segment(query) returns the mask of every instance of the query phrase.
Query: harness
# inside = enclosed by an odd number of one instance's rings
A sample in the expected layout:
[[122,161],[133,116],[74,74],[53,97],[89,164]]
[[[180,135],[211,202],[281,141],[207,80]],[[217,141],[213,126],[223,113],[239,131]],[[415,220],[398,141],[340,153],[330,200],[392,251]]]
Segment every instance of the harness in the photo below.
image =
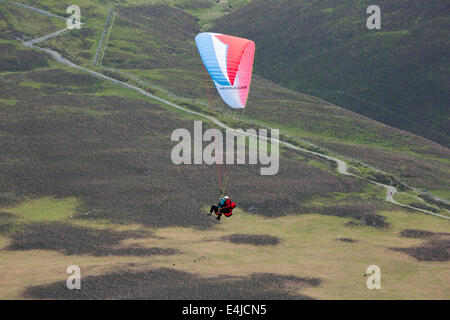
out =
[[232,211],[236,206],[236,204],[230,201],[232,200],[228,199],[227,199],[223,207],[220,208],[223,214],[224,212],[225,216],[226,214],[230,214]]

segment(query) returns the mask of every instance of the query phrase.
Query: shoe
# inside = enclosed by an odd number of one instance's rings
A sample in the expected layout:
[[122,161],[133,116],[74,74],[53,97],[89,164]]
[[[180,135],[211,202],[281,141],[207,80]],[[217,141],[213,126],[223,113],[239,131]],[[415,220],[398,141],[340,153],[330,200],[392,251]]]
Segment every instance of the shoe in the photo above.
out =
[[215,218],[219,221],[220,221],[221,217],[220,215]]

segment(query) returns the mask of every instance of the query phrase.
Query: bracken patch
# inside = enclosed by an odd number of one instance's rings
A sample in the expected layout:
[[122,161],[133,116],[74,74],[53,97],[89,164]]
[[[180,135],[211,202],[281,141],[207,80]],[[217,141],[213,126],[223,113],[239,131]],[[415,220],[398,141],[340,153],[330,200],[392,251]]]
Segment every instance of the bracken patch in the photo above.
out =
[[432,240],[425,243],[424,245],[407,248],[391,248],[391,250],[407,253],[407,254],[420,261],[437,261],[444,262],[450,260],[450,240]]
[[231,242],[235,244],[250,244],[259,246],[276,245],[280,242],[280,241],[278,237],[262,234],[234,234],[227,236],[223,237],[223,239]]
[[161,268],[153,270],[140,272],[124,272],[94,276],[83,277],[83,290],[67,290],[65,282],[56,282],[51,284],[27,288],[24,293],[25,297],[48,299],[181,299],[193,300],[220,299],[275,299],[279,300],[294,299],[312,299],[307,296],[297,293],[298,289],[318,286],[321,281],[317,278],[300,278],[295,276],[271,274],[253,274],[249,276],[238,277],[222,276],[205,278],[194,274],[167,268]]
[[67,255],[73,255],[88,254],[96,256],[105,256],[109,255],[126,256],[139,256],[166,255],[175,254],[177,250],[169,248],[155,248],[135,247],[131,246],[120,248],[114,247],[120,244],[121,241],[132,238],[144,238],[153,236],[150,233],[142,231],[124,231],[120,232],[108,229],[94,229],[56,222],[57,223],[39,223],[27,225],[20,230],[10,235],[12,243],[4,249],[9,250],[31,250],[35,249],[50,250],[54,250]]
[[428,239],[422,245],[405,248],[401,248],[395,247],[389,249],[396,251],[403,252],[420,261],[450,261],[450,233],[440,233],[423,230],[405,229],[398,235],[402,237],[421,239]]

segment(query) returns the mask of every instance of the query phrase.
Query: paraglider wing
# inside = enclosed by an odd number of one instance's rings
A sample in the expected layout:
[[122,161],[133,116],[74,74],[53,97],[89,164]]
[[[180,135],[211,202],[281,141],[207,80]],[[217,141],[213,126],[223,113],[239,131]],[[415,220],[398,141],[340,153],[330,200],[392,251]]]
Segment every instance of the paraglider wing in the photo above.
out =
[[223,100],[232,108],[245,108],[251,81],[255,49],[255,45],[253,41],[232,36],[215,33],[200,33],[195,39],[201,58],[217,89]]

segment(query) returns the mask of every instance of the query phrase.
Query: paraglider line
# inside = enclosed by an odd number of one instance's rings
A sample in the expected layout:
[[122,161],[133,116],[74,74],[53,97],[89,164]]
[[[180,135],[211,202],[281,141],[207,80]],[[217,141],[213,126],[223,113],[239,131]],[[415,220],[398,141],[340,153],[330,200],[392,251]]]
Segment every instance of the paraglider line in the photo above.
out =
[[[220,195],[220,197],[223,195],[224,191],[224,185],[223,180],[224,176],[223,169],[223,165],[219,163],[217,163],[217,154],[216,155],[216,166],[218,178],[218,187]],[[205,67],[204,72],[204,76],[205,88],[208,106],[212,106],[211,82],[208,77],[208,73]],[[218,150],[217,145],[217,141],[215,141],[216,147],[215,149],[217,153],[217,151]],[[222,161],[223,159],[223,152],[222,154]],[[226,172],[226,168],[225,166],[225,170]]]

